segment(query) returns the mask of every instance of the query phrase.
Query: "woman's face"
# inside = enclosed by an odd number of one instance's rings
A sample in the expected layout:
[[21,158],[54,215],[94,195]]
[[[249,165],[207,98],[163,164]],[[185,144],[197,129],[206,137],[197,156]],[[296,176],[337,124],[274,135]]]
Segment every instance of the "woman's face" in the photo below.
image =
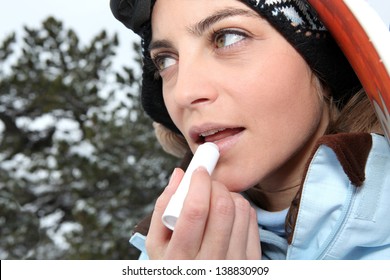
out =
[[152,56],[163,80],[163,95],[166,106],[173,121],[185,137],[193,151],[203,142],[214,142],[220,147],[221,157],[213,174],[213,178],[223,183],[232,191],[240,192],[258,184],[265,188],[278,190],[300,179],[303,167],[317,138],[322,135],[327,124],[327,116],[321,102],[312,72],[304,60],[282,36],[253,10],[238,0],[157,0],[152,15],[152,26],[153,34],[150,48]]

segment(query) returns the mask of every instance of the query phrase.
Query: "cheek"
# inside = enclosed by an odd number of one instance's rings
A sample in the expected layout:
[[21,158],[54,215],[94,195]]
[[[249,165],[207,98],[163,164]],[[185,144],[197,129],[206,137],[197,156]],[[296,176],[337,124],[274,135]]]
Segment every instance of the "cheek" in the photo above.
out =
[[270,151],[276,152],[270,145],[276,146],[280,150],[285,149],[286,153],[291,153],[306,141],[304,140],[311,135],[319,123],[322,113],[322,104],[315,86],[313,74],[305,62],[299,57],[289,61],[288,58],[282,60],[283,56],[278,56],[285,64],[278,63],[284,67],[269,67],[267,74],[260,79],[261,86],[257,85],[257,92],[252,91],[252,100],[259,100],[254,102],[252,114],[256,117],[256,122],[260,126],[259,131],[263,137],[262,144],[267,143]]
[[275,173],[310,141],[315,135],[320,123],[322,114],[322,106],[315,84],[312,72],[303,61],[299,59],[295,63],[285,64],[283,68],[275,68],[269,67],[264,75],[251,75],[255,69],[247,72],[247,79],[237,80],[229,84],[231,88],[237,89],[234,107],[240,108],[241,116],[247,128],[247,136],[244,143],[236,154],[225,161],[215,173],[216,179],[225,182],[231,191],[242,191]]
[[[258,120],[267,120],[262,124],[270,127],[270,129],[277,130],[284,128],[289,130],[298,128],[301,124],[312,121],[314,117],[320,115],[320,105],[319,96],[314,85],[313,73],[303,59],[295,52],[280,53],[270,57],[264,63],[262,67],[256,71],[255,68],[248,71],[248,80],[241,83],[242,87],[246,93],[247,106],[252,106],[255,114],[258,116]],[[252,73],[258,73],[257,75]]]

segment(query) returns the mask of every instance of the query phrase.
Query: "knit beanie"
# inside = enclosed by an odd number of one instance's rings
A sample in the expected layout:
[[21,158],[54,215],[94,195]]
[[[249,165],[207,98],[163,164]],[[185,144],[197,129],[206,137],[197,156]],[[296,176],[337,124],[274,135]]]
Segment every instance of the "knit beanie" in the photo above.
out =
[[[362,87],[353,69],[333,38],[319,18],[316,12],[306,0],[241,0],[269,22],[274,28],[280,32],[305,60],[322,83],[329,88],[334,101],[341,109],[350,98]],[[153,6],[156,0],[110,0],[110,6],[114,16],[128,28],[141,36],[143,52],[143,74],[141,99],[144,110],[156,122],[160,123],[174,132],[181,134],[170,117],[165,106],[162,94],[162,79],[155,76],[156,69],[151,59],[148,49],[152,35],[150,17]]]

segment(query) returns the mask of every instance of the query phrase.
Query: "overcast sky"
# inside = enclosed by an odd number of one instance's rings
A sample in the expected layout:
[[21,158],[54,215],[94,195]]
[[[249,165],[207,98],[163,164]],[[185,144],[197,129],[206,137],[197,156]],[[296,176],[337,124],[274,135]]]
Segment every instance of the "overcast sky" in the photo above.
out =
[[[104,29],[111,34],[118,33],[121,45],[118,51],[121,60],[131,60],[130,47],[131,41],[139,39],[131,31],[127,29],[118,21],[113,16],[109,8],[109,0],[18,0],[14,1],[10,0],[0,0],[0,42],[9,34],[13,31],[17,31],[18,36],[22,35],[22,27],[26,25],[30,27],[40,27],[43,20],[49,16],[53,16],[64,23],[65,28],[70,28],[74,29],[80,38],[82,43],[88,42],[97,34]],[[122,63],[128,66],[129,63]]]
[[[129,47],[130,42],[137,37],[123,26],[113,17],[109,8],[109,0],[14,0],[0,0],[0,42],[4,39],[6,35],[13,31],[17,31],[20,37],[23,25],[27,25],[31,27],[39,27],[41,22],[50,15],[54,16],[63,22],[66,28],[71,28],[75,30],[83,42],[87,42],[95,35],[103,29],[113,33],[117,32],[119,36],[121,44],[119,51],[119,60],[130,60]],[[389,27],[390,24],[390,0],[367,0],[376,8]]]

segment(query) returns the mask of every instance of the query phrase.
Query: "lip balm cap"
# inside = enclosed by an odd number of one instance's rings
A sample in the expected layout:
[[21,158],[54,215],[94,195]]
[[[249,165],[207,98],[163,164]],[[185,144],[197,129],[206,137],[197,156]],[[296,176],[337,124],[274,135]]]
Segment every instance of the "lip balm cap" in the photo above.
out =
[[217,145],[211,142],[207,142],[199,146],[194,155],[180,183],[176,192],[172,197],[167,206],[162,217],[162,221],[169,229],[173,230],[177,220],[181,212],[185,198],[186,198],[193,171],[197,169],[198,167],[203,166],[208,172],[211,175],[214,169],[219,158],[219,149]]

